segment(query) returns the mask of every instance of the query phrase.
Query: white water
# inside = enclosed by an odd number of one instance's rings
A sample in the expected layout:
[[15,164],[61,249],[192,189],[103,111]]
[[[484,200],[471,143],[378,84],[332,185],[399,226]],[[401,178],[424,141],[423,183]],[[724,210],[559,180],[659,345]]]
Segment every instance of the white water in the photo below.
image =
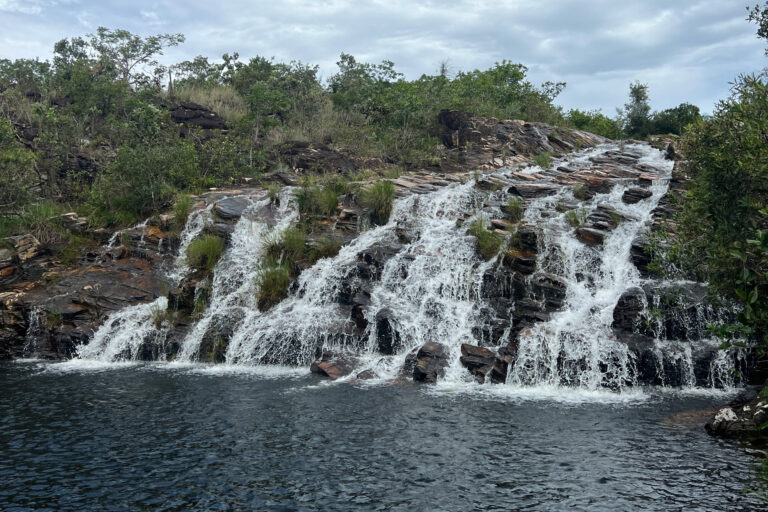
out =
[[[509,327],[500,340],[483,339],[497,315],[482,294],[484,274],[498,262],[481,260],[475,252],[474,241],[457,222],[476,214],[486,196],[470,183],[452,184],[423,195],[410,195],[396,201],[389,224],[366,230],[333,257],[323,259],[300,274],[288,297],[264,313],[256,308],[257,275],[265,241],[272,230],[282,231],[298,220],[289,189],[284,189],[276,227],[272,228],[254,213],[268,204],[268,198],[257,199],[236,224],[229,247],[215,269],[208,308],[187,332],[173,365],[193,364],[206,355],[200,352],[221,334],[228,340],[222,372],[265,365],[309,365],[321,351],[354,353],[356,369],[347,380],[363,370],[373,370],[378,377],[373,382],[388,382],[398,377],[407,354],[427,342],[434,341],[448,345],[451,362],[436,391],[489,388],[477,385],[459,362],[460,345],[507,345]],[[517,360],[509,372],[507,386],[492,386],[515,396],[550,396],[573,388],[588,397],[633,385],[636,362],[626,345],[616,340],[612,330],[613,310],[621,294],[643,282],[628,256],[632,240],[649,225],[652,211],[667,189],[665,178],[652,185],[653,196],[630,206],[620,201],[627,184],[580,204],[587,214],[606,204],[625,218],[606,236],[603,246],[589,247],[578,241],[564,214],[556,211],[559,201],[575,202],[570,188],[564,187],[560,194],[531,202],[524,217],[540,231],[537,272],[555,275],[568,283],[564,309],[520,334]],[[131,307],[112,314],[90,342],[77,352],[82,359],[101,361],[136,360],[147,343],[166,344],[168,326],[155,327],[157,311],[168,308],[164,298],[153,303]],[[388,246],[400,247],[365,291],[371,294],[364,315],[369,327],[362,333],[356,330],[347,307],[340,305],[340,297],[360,282],[356,275],[361,252]],[[665,375],[663,361],[683,369],[685,385],[695,385],[691,344],[668,339],[659,332],[656,343],[660,375]],[[711,363],[710,384],[719,387],[731,385],[732,353],[722,352]],[[394,355],[382,355],[378,349],[377,317],[385,313],[397,334]],[[210,208],[194,212],[181,236],[181,252],[201,232],[210,217]],[[619,147],[606,144],[554,163],[576,170],[592,165],[590,159]],[[648,146],[630,146],[627,150],[643,154],[639,162],[668,175],[672,164]],[[180,256],[168,277],[177,285],[189,271]],[[526,170],[527,174],[551,172],[537,167]],[[494,192],[493,199],[506,200],[503,192]],[[497,175],[510,177],[510,170],[499,170]]]

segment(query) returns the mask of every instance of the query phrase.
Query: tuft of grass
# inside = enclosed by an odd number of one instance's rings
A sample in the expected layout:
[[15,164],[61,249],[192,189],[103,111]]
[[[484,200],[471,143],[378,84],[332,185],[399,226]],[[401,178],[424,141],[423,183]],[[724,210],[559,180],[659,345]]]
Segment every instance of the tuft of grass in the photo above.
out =
[[502,245],[503,240],[499,235],[491,231],[487,227],[487,221],[482,218],[478,218],[472,222],[468,228],[468,233],[475,237],[477,249],[482,256],[487,261],[494,257],[499,251]]
[[589,196],[589,191],[585,185],[577,185],[573,190],[573,194],[574,198],[583,201],[587,200]]
[[293,260],[300,258],[304,254],[306,247],[306,234],[300,227],[292,227],[284,231],[282,235],[282,244],[284,256]]
[[274,183],[267,186],[266,188],[269,199],[272,204],[279,204],[280,200],[280,186]]
[[259,310],[264,311],[271,307],[287,296],[289,287],[292,280],[292,275],[290,265],[286,262],[279,262],[272,258],[267,258],[263,263],[256,277],[256,283],[258,288],[257,297],[257,305]]
[[63,314],[61,310],[58,306],[54,305],[46,312],[45,325],[50,329],[54,329],[60,327],[63,323]]
[[156,329],[161,329],[165,325],[172,325],[176,322],[177,316],[177,312],[166,309],[162,309],[154,305],[150,310],[151,319]]
[[371,211],[371,216],[372,220],[375,224],[382,225],[386,224],[389,220],[392,210],[393,203],[396,191],[394,185],[389,181],[385,180],[381,180],[359,192],[359,199],[363,206]]
[[312,215],[329,216],[335,213],[338,203],[339,195],[333,186],[320,186],[313,184],[305,184],[296,192],[295,197],[299,210],[302,215]]
[[183,195],[173,204],[174,222],[174,227],[178,230],[183,229],[188,219],[192,209],[192,201],[190,195]]
[[574,209],[566,212],[565,217],[567,221],[572,227],[576,228],[582,225],[586,221],[587,215],[586,210],[582,209]]
[[316,241],[315,242],[310,250],[310,258],[314,261],[324,258],[332,257],[338,254],[343,243],[342,237],[331,235],[326,235]]
[[383,176],[388,179],[396,179],[400,177],[402,173],[402,171],[400,167],[396,166],[390,166],[384,171]]
[[522,219],[523,209],[522,201],[519,198],[513,197],[508,200],[506,206],[505,211],[509,217],[512,222],[518,222]]
[[224,249],[224,241],[219,237],[212,235],[205,235],[189,243],[187,250],[187,263],[192,267],[199,270],[203,270],[212,271],[222,254]]
[[543,169],[547,169],[551,166],[552,162],[552,153],[546,152],[534,156],[532,159],[532,162]]

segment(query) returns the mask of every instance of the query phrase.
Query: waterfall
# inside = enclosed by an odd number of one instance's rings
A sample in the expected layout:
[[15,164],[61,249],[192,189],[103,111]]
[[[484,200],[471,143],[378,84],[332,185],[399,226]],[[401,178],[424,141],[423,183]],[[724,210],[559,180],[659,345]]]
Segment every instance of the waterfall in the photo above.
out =
[[[703,303],[683,304],[673,330],[653,314],[665,299],[657,291],[684,284],[644,279],[629,257],[633,241],[651,226],[654,210],[667,192],[672,163],[650,146],[607,144],[556,160],[548,170],[537,167],[501,169],[463,182],[441,182],[439,186],[420,185],[400,192],[387,225],[369,226],[358,216],[358,233],[334,256],[321,259],[299,274],[286,298],[264,312],[257,309],[257,279],[266,241],[300,220],[291,188],[284,188],[276,212],[264,192],[248,195],[249,205],[233,227],[225,251],[210,277],[196,284],[195,295],[208,294],[208,304],[183,331],[173,330],[173,313],[165,297],[113,313],[95,333],[92,341],[78,349],[79,358],[107,361],[163,358],[165,353],[175,353],[174,360],[187,363],[214,360],[241,366],[272,364],[306,366],[319,357],[346,358],[352,377],[363,371],[384,381],[401,378],[405,361],[428,341],[445,345],[449,361],[441,380],[460,384],[475,381],[460,360],[463,344],[510,350],[516,354],[505,374],[507,388],[567,386],[588,390],[607,388],[616,390],[647,383],[649,377],[659,385],[727,387],[734,384],[732,366],[743,354],[713,349],[720,342],[709,335],[705,324],[728,321],[722,310]],[[535,268],[514,277],[502,262],[503,253],[485,262],[466,226],[476,218],[503,219],[502,204],[528,182],[553,189],[526,199],[522,227],[536,232]],[[634,332],[650,342],[643,353],[616,334],[614,311],[621,297],[631,289],[641,292],[644,325],[634,325]],[[185,248],[213,221],[213,203],[192,212],[180,237],[179,255],[164,272],[173,286],[179,286],[191,272],[184,260]],[[611,186],[585,197],[575,193],[574,179],[581,174],[589,178],[609,174]],[[536,323],[518,325],[514,307],[525,300],[544,308]],[[564,298],[555,304],[533,292],[543,279],[561,285]],[[627,190],[635,189],[640,173],[648,191],[640,201],[624,201]],[[584,239],[583,227],[599,229],[599,244]],[[653,375],[641,380],[642,366],[651,364]],[[164,351],[173,335],[179,351]],[[503,243],[515,244],[515,228]],[[479,181],[491,183],[484,191]]]

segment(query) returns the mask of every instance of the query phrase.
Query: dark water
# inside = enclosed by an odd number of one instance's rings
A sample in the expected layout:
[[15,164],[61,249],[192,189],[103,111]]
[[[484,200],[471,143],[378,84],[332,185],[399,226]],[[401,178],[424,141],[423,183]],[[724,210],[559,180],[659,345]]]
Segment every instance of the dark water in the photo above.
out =
[[711,407],[727,398],[663,395],[632,403],[566,403],[405,386],[358,387],[348,384],[327,385],[313,376],[271,377],[243,374],[215,374],[150,366],[83,372],[63,372],[60,367],[20,363],[0,366],[0,510],[104,511],[131,510],[627,510],[764,510],[754,459],[739,448],[706,436],[697,418],[669,414]]

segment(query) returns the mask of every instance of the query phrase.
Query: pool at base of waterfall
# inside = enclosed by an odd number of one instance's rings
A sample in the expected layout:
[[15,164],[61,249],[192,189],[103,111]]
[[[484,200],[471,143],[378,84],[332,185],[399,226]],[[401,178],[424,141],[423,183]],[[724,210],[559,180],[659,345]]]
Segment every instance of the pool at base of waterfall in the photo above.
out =
[[644,389],[622,393],[502,386],[332,383],[294,368],[75,362],[56,364],[28,361],[0,364],[0,507],[3,511],[254,510],[308,511],[491,510],[707,510],[768,510],[768,488],[758,477],[758,460],[738,446],[709,437],[702,427],[709,409],[732,398],[727,392]]

